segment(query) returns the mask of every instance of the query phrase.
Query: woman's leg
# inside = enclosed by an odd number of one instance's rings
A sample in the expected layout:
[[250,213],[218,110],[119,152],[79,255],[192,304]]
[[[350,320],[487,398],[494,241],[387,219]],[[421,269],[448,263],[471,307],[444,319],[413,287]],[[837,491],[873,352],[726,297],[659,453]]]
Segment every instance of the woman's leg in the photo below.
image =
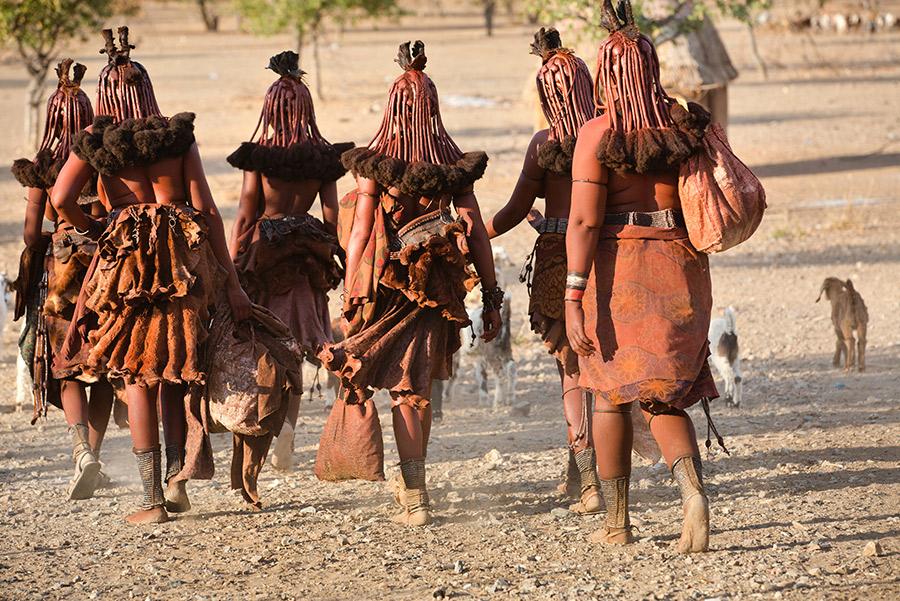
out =
[[89,426],[89,414],[85,388],[80,382],[64,380],[59,382],[61,399],[66,420],[72,434],[74,474],[67,488],[67,495],[70,500],[78,500],[91,498],[96,490],[98,476],[100,469],[100,464],[93,449]]
[[403,511],[392,519],[405,525],[422,526],[431,523],[430,505],[426,488],[425,455],[427,444],[427,434],[430,430],[431,412],[427,405],[419,407],[412,399],[392,394],[392,422],[399,455],[401,460],[400,465],[402,481],[396,492],[398,502],[403,506]]
[[641,410],[681,491],[684,515],[683,530],[676,549],[681,553],[701,552],[708,550],[709,528],[709,503],[702,482],[702,466],[693,423],[688,414],[682,410],[664,407],[646,406]]
[[105,380],[100,380],[90,386],[90,398],[88,404],[88,413],[90,441],[91,447],[99,460],[100,451],[110,419],[114,398],[112,386]]
[[592,535],[591,541],[618,544],[624,544],[632,541],[630,522],[628,512],[628,498],[631,469],[631,454],[633,438],[633,429],[631,419],[631,404],[615,405],[602,398],[595,398],[592,434],[597,456],[597,464],[601,487],[607,510],[605,527]]
[[289,399],[286,417],[280,432],[277,436],[272,454],[271,463],[274,468],[285,471],[290,470],[293,466],[294,439],[296,424],[298,420],[302,394],[293,394]]
[[579,502],[569,507],[572,511],[582,514],[592,514],[601,510],[601,500],[599,492],[599,482],[597,478],[595,450],[591,443],[591,400],[587,392],[578,385],[578,374],[566,374],[561,364],[557,361],[563,393],[562,397],[564,414],[567,426],[567,437],[571,461],[576,469],[576,480],[574,487]]
[[185,413],[185,396],[187,389],[185,385],[179,384],[161,384],[159,392],[159,402],[161,410],[164,436],[165,441],[166,469],[164,480],[166,484],[165,496],[166,500],[166,509],[171,512],[178,513],[188,511],[191,506],[186,491],[186,480],[173,480],[182,470],[184,466],[187,429]]
[[136,385],[125,385],[128,408],[128,415],[134,453],[136,457],[144,491],[143,501],[140,510],[128,516],[126,520],[131,523],[160,523],[168,520],[162,486],[161,455],[159,444],[159,422],[157,408],[158,387],[147,387]]

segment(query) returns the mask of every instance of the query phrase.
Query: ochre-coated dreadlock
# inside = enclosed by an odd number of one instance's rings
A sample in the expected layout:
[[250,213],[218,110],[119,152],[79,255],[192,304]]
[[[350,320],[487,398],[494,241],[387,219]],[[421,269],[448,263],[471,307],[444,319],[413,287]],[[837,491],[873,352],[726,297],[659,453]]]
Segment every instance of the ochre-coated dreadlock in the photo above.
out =
[[106,46],[99,52],[108,56],[108,64],[101,70],[98,83],[97,110],[98,115],[112,116],[116,122],[134,118],[138,119],[162,115],[156,100],[151,80],[147,71],[141,64],[130,59],[130,51],[136,47],[128,42],[129,29],[123,26],[118,28],[119,48],[115,45],[112,29],[104,29],[102,33]]
[[58,79],[57,89],[49,98],[47,104],[45,129],[39,149],[34,160],[19,159],[14,162],[12,170],[16,178],[26,187],[45,188],[52,187],[60,169],[71,151],[77,133],[90,125],[94,117],[90,100],[80,86],[87,67],[68,58],[60,62],[56,68]]
[[424,43],[418,40],[413,44],[406,42],[400,46],[396,62],[404,69],[404,73],[396,79],[390,90],[388,102],[380,128],[368,147],[386,156],[409,162],[422,162],[440,165],[451,165],[461,159],[463,154],[447,132],[441,119],[437,89],[432,81],[424,72],[427,61]]
[[[91,124],[93,117],[93,111],[89,98],[80,86],[87,67],[68,58],[58,64],[56,71],[59,80],[56,92],[51,95],[47,104],[47,116],[44,135],[39,151],[51,150],[55,159],[64,159],[68,157],[75,134]],[[72,68],[71,79],[69,72]]]
[[251,138],[255,138],[259,133],[258,144],[265,146],[277,146],[286,147],[296,143],[309,142],[327,144],[327,142],[318,130],[312,98],[309,90],[301,78],[306,73],[299,68],[299,56],[296,52],[286,51],[272,57],[267,68],[281,76],[267,90],[262,111],[256,128]]
[[587,65],[569,49],[563,47],[558,31],[552,28],[548,30],[541,28],[535,35],[530,51],[541,58],[543,63],[537,74],[536,80],[542,109],[550,127],[549,139],[561,141],[569,136],[576,136],[582,125],[593,117],[594,107],[592,96],[592,79]]
[[699,148],[709,117],[708,113],[698,105],[689,102],[689,112],[667,95],[660,82],[660,64],[652,41],[637,29],[629,0],[620,0],[615,10],[610,0],[604,0],[601,21],[610,34],[599,49],[595,91],[595,101],[598,107],[605,104],[610,126],[602,138],[598,158],[611,169],[642,173],[676,167]]
[[561,174],[569,174],[577,136],[581,127],[594,116],[594,102],[592,96],[592,80],[587,65],[569,49],[563,47],[558,30],[541,28],[535,35],[530,52],[542,58],[542,65],[538,72],[536,80],[542,110],[550,126],[548,138],[538,149],[538,164],[545,169]]
[[312,98],[308,88],[302,79],[304,73],[299,66],[299,56],[296,52],[284,51],[270,58],[268,68],[280,76],[267,90],[259,120],[250,141],[242,143],[226,160],[233,166],[244,171],[263,173],[266,177],[287,181],[315,180],[335,181],[347,173],[341,162],[341,153],[353,147],[353,143],[330,144],[318,130]]
[[472,184],[483,176],[488,159],[484,152],[463,153],[449,135],[442,122],[437,91],[433,82],[424,72],[427,60],[424,43],[417,41],[401,43],[396,61],[405,71],[392,85],[383,119],[378,131],[368,146],[347,151],[342,156],[343,165],[356,175],[374,180],[383,186],[396,188],[406,195],[432,198],[438,195],[455,193],[471,188]]

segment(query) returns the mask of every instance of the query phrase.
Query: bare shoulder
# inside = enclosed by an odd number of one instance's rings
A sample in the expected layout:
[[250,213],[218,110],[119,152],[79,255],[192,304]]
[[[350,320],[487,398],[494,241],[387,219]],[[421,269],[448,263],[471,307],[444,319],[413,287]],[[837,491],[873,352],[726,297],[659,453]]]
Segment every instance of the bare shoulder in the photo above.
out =
[[538,131],[534,134],[530,143],[530,146],[537,146],[544,143],[548,140],[549,136],[549,129],[543,129]]
[[610,125],[608,115],[604,114],[585,123],[580,130],[578,137],[579,142],[584,141],[600,143],[599,142],[603,134],[608,130]]

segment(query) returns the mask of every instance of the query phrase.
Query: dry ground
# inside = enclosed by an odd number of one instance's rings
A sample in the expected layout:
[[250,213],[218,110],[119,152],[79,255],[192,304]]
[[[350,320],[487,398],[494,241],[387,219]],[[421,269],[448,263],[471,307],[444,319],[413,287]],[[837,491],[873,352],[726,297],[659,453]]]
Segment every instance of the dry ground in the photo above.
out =
[[[505,269],[513,294],[521,395],[535,404],[528,419],[491,414],[469,400],[447,407],[445,421],[433,431],[429,475],[438,517],[435,526],[412,532],[389,523],[388,496],[380,483],[321,484],[310,473],[323,418],[320,399],[305,405],[298,432],[298,470],[286,476],[266,469],[261,480],[267,510],[249,514],[226,485],[230,443],[220,436],[217,480],[190,484],[196,510],[163,527],[126,527],[122,517],[139,499],[127,432],[111,430],[103,457],[118,486],[89,501],[65,503],[62,492],[70,471],[68,438],[60,413],[34,428],[13,408],[15,326],[2,337],[0,457],[0,598],[281,599],[428,599],[439,590],[455,598],[587,599],[592,598],[897,599],[900,519],[900,352],[898,219],[900,215],[900,34],[801,37],[777,32],[759,34],[763,53],[774,67],[768,82],[753,68],[743,30],[725,25],[722,32],[742,77],[731,87],[733,147],[765,179],[771,211],[758,234],[744,246],[712,259],[717,304],[736,306],[745,361],[745,405],[739,409],[713,408],[732,455],[715,454],[705,463],[712,497],[712,552],[683,558],[671,550],[679,529],[679,498],[664,469],[641,465],[634,470],[632,511],[641,541],[625,549],[591,548],[585,537],[601,522],[551,510],[566,506],[554,493],[563,465],[563,433],[555,371],[524,325],[525,291],[515,280],[516,267]],[[528,54],[529,28],[502,23],[494,39],[485,39],[475,14],[439,20],[409,18],[398,24],[331,37],[323,55],[327,100],[317,104],[321,128],[331,140],[365,142],[375,129],[390,80],[398,73],[392,61],[398,41],[421,36],[429,43],[429,71],[442,92],[444,121],[464,149],[487,149],[493,160],[478,193],[487,214],[499,208],[515,181],[530,132],[531,112],[521,94],[537,65]],[[197,111],[198,137],[216,197],[228,216],[233,215],[241,178],[223,159],[254,127],[263,91],[272,77],[262,66],[289,40],[255,38],[235,33],[201,34],[193,15],[183,23],[183,7],[168,4],[131,21],[140,59],[150,69],[164,112]],[[833,344],[828,307],[813,303],[824,276],[853,277],[870,310],[869,370],[863,375],[838,372],[829,365]],[[0,155],[6,163],[19,156],[24,73],[13,61],[0,64]],[[23,211],[22,191],[6,172],[0,172],[0,267],[15,272]],[[500,240],[516,262],[525,257],[534,236],[523,227]],[[96,39],[73,52],[94,77],[100,65]],[[880,555],[864,556],[864,546],[878,540]],[[500,464],[483,459],[494,448],[503,457]],[[397,458],[387,440],[389,470]]]

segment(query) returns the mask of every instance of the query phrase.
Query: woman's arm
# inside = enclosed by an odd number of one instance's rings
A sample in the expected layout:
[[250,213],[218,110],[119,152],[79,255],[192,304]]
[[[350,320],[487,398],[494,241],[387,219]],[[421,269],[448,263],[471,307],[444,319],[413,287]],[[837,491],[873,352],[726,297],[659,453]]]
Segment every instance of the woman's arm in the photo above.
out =
[[33,249],[37,248],[41,243],[43,234],[42,227],[46,207],[47,195],[44,189],[34,188],[28,188],[27,202],[24,229],[24,240],[26,247]]
[[588,275],[592,267],[599,236],[599,229],[603,224],[606,210],[608,171],[596,158],[596,151],[601,136],[607,127],[605,118],[601,117],[586,124],[580,131],[573,158],[572,176],[573,180],[570,212],[566,237],[568,275],[565,306],[567,334],[570,344],[577,354],[584,356],[592,355],[596,349],[584,333],[584,315],[581,299]]
[[[482,291],[489,291],[497,287],[496,275],[490,240],[482,218],[474,192],[470,190],[454,198],[453,202],[460,216],[467,226],[467,237],[471,256],[477,273],[481,279]],[[493,340],[499,332],[501,323],[499,307],[485,307],[483,312],[484,332],[482,338],[487,342]]]
[[352,280],[356,275],[362,257],[371,235],[375,220],[375,213],[379,199],[380,190],[378,185],[374,180],[358,177],[357,182],[358,195],[354,219],[346,249],[347,259],[345,281],[345,289],[352,289]]
[[486,231],[491,239],[506,233],[525,219],[534,204],[535,199],[545,193],[543,185],[545,170],[538,165],[537,157],[538,147],[546,138],[546,131],[536,133],[532,139],[527,151],[522,170],[510,199],[486,224]]
[[222,218],[212,196],[204,172],[198,148],[195,142],[184,156],[184,168],[185,186],[190,195],[192,206],[204,214],[207,222],[211,247],[218,261],[227,274],[227,284],[228,298],[235,321],[242,321],[248,318],[251,312],[251,304],[249,299],[241,288],[234,265],[228,252]]
[[98,235],[102,228],[97,221],[88,216],[77,203],[78,197],[93,175],[93,168],[86,162],[73,153],[71,153],[59,173],[51,194],[51,203],[62,219],[80,231],[93,231]]
[[241,250],[240,245],[241,240],[248,230],[252,228],[258,219],[261,190],[260,175],[256,172],[244,170],[242,187],[237,215],[231,231],[231,237],[229,243],[230,259],[235,260]]
[[319,192],[323,218],[327,231],[333,235],[337,233],[338,207],[338,198],[336,180],[329,182],[323,182]]

